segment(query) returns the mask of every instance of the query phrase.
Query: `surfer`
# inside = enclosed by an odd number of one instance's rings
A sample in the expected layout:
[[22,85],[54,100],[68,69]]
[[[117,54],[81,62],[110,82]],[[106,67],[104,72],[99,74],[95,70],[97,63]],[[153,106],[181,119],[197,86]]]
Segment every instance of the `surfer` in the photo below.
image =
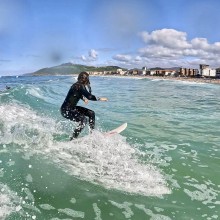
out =
[[76,105],[81,98],[87,105],[88,101],[88,100],[95,101],[108,101],[108,99],[104,97],[99,98],[93,95],[92,96],[89,78],[89,74],[86,72],[81,72],[78,76],[77,82],[73,84],[70,88],[64,101],[61,107],[61,112],[62,116],[70,120],[77,122],[78,124],[74,131],[72,137],[69,139],[71,140],[78,137],[78,136],[87,123],[87,116],[89,120],[89,126],[92,132],[95,126],[95,112],[89,109],[79,106]]

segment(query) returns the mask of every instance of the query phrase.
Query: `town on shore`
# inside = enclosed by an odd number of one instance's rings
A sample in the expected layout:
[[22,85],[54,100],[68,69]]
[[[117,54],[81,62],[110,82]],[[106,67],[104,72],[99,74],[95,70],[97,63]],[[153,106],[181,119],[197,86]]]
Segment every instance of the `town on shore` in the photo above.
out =
[[91,75],[102,75],[109,76],[107,75],[122,76],[127,76],[153,78],[153,79],[157,78],[178,80],[195,82],[214,83],[220,84],[220,68],[215,69],[211,69],[208,65],[204,64],[200,64],[198,69],[186,68],[180,67],[182,68],[165,68],[167,69],[159,68],[153,68],[149,69],[146,67],[141,68],[143,69],[132,69],[128,70],[118,69],[115,71],[99,71],[101,72],[93,71],[89,71],[87,72]]

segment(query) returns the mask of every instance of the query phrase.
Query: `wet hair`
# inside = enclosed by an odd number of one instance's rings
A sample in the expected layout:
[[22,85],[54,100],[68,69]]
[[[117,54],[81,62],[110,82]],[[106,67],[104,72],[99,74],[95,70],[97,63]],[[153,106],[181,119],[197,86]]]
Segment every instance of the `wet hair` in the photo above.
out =
[[89,74],[86,72],[81,72],[78,76],[78,82],[86,86],[87,87],[89,92],[91,93],[91,88],[89,78]]

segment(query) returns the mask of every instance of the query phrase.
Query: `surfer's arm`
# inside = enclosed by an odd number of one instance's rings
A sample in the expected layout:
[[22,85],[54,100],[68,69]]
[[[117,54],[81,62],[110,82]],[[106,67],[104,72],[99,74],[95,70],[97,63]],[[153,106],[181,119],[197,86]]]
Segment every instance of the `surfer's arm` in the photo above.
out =
[[105,97],[98,97],[97,100],[100,101],[107,101],[109,100]]
[[83,97],[83,100],[86,105],[87,105],[89,101],[88,100],[87,98]]
[[85,88],[81,87],[81,92],[84,97],[85,99],[85,96],[88,100],[97,101],[108,101],[108,99],[104,97],[99,97],[99,98],[95,96],[88,92]]
[[87,106],[88,102],[88,99],[82,95],[81,98],[81,99]]
[[89,100],[96,101],[97,101],[99,100],[95,97],[97,96],[95,96],[90,93],[84,88],[81,86],[80,91],[81,92],[82,96],[85,96],[83,97]]
[[88,99],[82,95],[80,99],[86,104],[88,104]]

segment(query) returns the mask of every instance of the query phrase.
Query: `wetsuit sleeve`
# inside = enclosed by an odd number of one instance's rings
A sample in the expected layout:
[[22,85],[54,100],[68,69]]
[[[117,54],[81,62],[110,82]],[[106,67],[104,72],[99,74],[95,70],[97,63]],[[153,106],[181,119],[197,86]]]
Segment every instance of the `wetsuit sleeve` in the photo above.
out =
[[97,101],[99,100],[93,95],[87,91],[85,87],[81,86],[80,85],[80,90],[81,94],[87,98],[88,100]]

